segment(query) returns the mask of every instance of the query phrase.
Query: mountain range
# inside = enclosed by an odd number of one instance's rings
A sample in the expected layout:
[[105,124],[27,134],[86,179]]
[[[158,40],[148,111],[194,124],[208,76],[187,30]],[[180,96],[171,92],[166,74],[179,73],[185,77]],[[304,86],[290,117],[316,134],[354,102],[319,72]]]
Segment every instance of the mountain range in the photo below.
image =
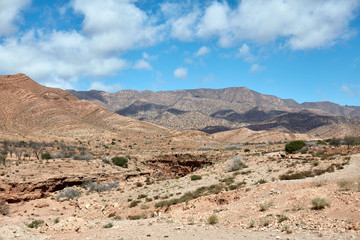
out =
[[154,91],[144,91],[124,90],[113,93],[94,90],[86,91],[67,90],[73,95],[79,98],[93,102],[121,115],[156,124],[165,127],[182,131],[187,130],[199,130],[209,133],[213,133],[246,127],[254,131],[267,130],[278,131],[288,133],[304,133],[324,137],[341,136],[360,132],[360,106],[343,106],[330,102],[307,102],[300,104],[291,99],[282,99],[275,96],[262,94],[251,90],[245,87],[234,87],[222,89],[205,89],[183,90],[152,92]]

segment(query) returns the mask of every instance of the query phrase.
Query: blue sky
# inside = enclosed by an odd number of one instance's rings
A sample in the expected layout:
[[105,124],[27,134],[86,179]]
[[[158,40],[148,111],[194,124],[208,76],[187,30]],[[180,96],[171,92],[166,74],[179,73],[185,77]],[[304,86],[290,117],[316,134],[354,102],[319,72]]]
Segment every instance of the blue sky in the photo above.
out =
[[275,95],[281,98],[291,98],[299,102],[312,101],[330,101],[345,105],[360,105],[360,0],[268,0],[216,1],[92,0],[55,0],[51,1],[31,0],[0,0],[0,74],[25,73],[36,81],[47,86],[68,89],[84,90],[95,89],[113,92],[121,89],[150,90],[156,91],[181,89],[238,87],[245,86],[260,93]]

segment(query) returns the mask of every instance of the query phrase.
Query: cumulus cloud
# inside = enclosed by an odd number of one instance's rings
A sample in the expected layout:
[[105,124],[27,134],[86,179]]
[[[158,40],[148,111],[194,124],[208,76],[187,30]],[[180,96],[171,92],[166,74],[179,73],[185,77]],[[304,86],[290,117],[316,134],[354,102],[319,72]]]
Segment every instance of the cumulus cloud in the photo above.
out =
[[250,48],[245,42],[238,50],[237,57],[243,58],[244,60],[244,61],[248,62],[252,62],[256,60],[256,57],[250,52]]
[[182,79],[186,79],[188,74],[188,70],[185,68],[180,68],[182,67],[178,68],[174,71],[174,77]]
[[4,35],[8,35],[13,33],[16,32],[17,28],[14,24],[14,20],[19,16],[18,14],[26,5],[30,3],[31,0],[12,0],[10,1],[0,1],[0,36]]
[[195,54],[195,56],[201,56],[209,54],[211,52],[210,48],[206,47],[207,46],[202,46]]
[[152,65],[151,67],[150,63],[143,59],[140,59],[142,60],[138,60],[134,65],[133,68],[138,69],[148,70],[152,70]]
[[254,40],[258,42],[267,42],[282,38],[286,39],[286,45],[293,49],[303,49],[323,47],[334,44],[340,39],[347,37],[353,33],[349,27],[349,23],[355,16],[355,12],[358,8],[360,4],[358,0],[339,1],[335,0],[315,1],[310,0],[296,1],[260,0],[244,0],[239,2],[237,8],[231,9],[226,2],[214,2],[207,8],[198,25],[197,35],[201,37],[217,37],[220,45],[224,47],[231,46],[242,40]]
[[106,85],[104,83],[97,81],[95,81],[91,83],[89,90],[99,90],[107,92],[114,92],[118,91],[122,89],[122,86],[120,84]]
[[249,70],[250,73],[252,73],[264,71],[266,70],[266,67],[264,66],[262,66],[258,64],[252,64]]

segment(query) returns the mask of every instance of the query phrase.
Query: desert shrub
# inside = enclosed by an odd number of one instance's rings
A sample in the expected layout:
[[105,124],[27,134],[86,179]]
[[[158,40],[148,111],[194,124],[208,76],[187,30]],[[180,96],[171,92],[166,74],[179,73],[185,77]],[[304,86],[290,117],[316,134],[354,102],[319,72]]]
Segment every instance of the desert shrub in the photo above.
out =
[[348,180],[345,180],[338,182],[338,186],[339,186],[341,190],[346,191],[348,191],[352,189],[355,189],[356,187],[354,182]]
[[145,194],[140,194],[140,196],[139,194],[137,198],[139,199],[146,198],[148,196]]
[[28,226],[26,227],[33,228],[37,228],[45,222],[42,220],[35,220],[30,223],[26,225]]
[[228,145],[221,148],[224,150],[241,150],[242,146],[242,144],[232,144],[234,145]]
[[56,154],[51,154],[51,159],[54,159],[65,158],[65,155],[62,153],[58,153]]
[[135,200],[131,202],[129,206],[131,208],[135,207],[142,201]]
[[219,219],[218,219],[217,215],[213,214],[214,215],[209,216],[207,220],[207,221],[210,225],[214,225],[214,224],[218,223]]
[[311,171],[300,171],[302,172],[298,172],[290,174],[284,174],[279,176],[279,179],[282,180],[286,180],[303,179],[309,177],[313,177],[314,175],[315,174]]
[[285,221],[289,220],[289,218],[287,216],[283,215],[277,215],[278,219],[278,223],[281,223]]
[[325,208],[326,207],[330,207],[331,204],[329,200],[322,198],[313,198],[311,202],[313,207],[311,208],[315,210],[320,210]]
[[197,175],[193,175],[190,177],[191,181],[201,180],[203,178],[201,176]]
[[44,152],[41,156],[41,158],[46,160],[51,159],[51,154],[47,152],[45,154]]
[[110,190],[119,186],[119,184],[115,182],[114,183],[102,184],[90,181],[84,184],[84,187],[87,189],[91,192],[102,192]]
[[262,179],[258,180],[255,184],[264,184],[268,182],[264,179]]
[[227,171],[230,172],[236,171],[247,167],[246,164],[241,161],[244,158],[240,155],[236,155],[227,160]]
[[9,206],[8,206],[4,204],[1,204],[0,202],[0,215],[4,215],[4,216],[8,215],[10,211],[9,210]]
[[113,222],[112,224],[111,222],[106,224],[102,227],[105,228],[112,228],[113,226]]
[[244,149],[245,154],[246,153],[250,152],[250,149],[246,148],[247,149]]
[[135,183],[136,187],[142,187],[143,185],[143,183],[139,182],[137,182]]
[[320,145],[327,145],[327,143],[325,141],[321,140],[317,140],[317,144]]
[[127,168],[128,166],[128,159],[123,157],[117,157],[119,156],[115,157],[114,157],[111,159],[114,165],[115,164],[117,166],[124,167],[122,168]]
[[93,158],[94,157],[90,154],[83,154],[78,155],[74,155],[72,158],[75,160],[92,160]]
[[61,219],[57,218],[55,219],[54,220],[54,224],[56,224],[60,222],[60,220]]
[[262,227],[269,226],[271,223],[272,225],[273,220],[272,216],[268,216],[270,215],[263,217],[259,219],[259,222],[260,226],[264,226]]
[[335,146],[339,146],[341,142],[341,139],[339,138],[332,138],[329,142],[330,145]]
[[137,220],[141,219],[141,216],[139,215],[132,215],[128,216],[128,219],[131,220]]
[[65,197],[66,198],[69,200],[71,200],[75,198],[79,198],[81,194],[81,192],[75,189],[71,188],[65,188],[62,192],[57,195],[55,199],[58,200],[61,198]]
[[305,146],[306,146],[305,142],[300,140],[295,140],[297,141],[292,141],[289,143],[285,145],[285,151],[289,153],[296,153],[294,152],[298,151]]
[[274,202],[273,204],[273,201],[268,201],[270,202],[266,202],[259,205],[260,209],[260,211],[264,211],[268,210],[272,205],[273,207]]
[[232,185],[230,184],[234,183],[235,179],[234,177],[226,177],[228,178],[221,179],[218,181],[223,182],[227,185]]

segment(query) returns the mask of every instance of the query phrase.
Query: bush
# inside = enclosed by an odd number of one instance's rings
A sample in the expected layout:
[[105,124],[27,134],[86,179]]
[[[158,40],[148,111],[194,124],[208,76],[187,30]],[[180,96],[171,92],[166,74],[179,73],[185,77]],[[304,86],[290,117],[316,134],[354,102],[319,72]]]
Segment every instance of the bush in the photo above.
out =
[[105,228],[112,228],[113,226],[113,222],[112,224],[111,222],[106,224],[102,227]]
[[114,165],[115,164],[117,166],[124,167],[122,168],[127,168],[128,166],[128,159],[123,157],[114,157],[111,159]]
[[351,189],[355,189],[356,187],[354,182],[346,180],[345,180],[338,182],[338,186],[342,189],[340,190],[346,191],[350,191]]
[[75,189],[71,188],[65,188],[62,192],[57,195],[55,199],[58,200],[61,198],[65,197],[66,198],[69,200],[71,200],[75,198],[79,198],[81,194],[81,192]]
[[4,216],[8,215],[10,211],[9,212],[9,207],[8,206],[4,204],[0,204],[0,215],[4,215]]
[[119,184],[115,182],[114,183],[102,184],[90,181],[84,184],[84,187],[90,191],[90,192],[94,192],[94,191],[98,192],[102,192],[110,190],[119,186]]
[[260,211],[264,211],[268,210],[272,205],[273,207],[274,202],[273,204],[273,201],[268,201],[270,202],[266,202],[259,205],[260,209]]
[[217,221],[219,221],[217,216],[214,214],[210,216],[209,217],[207,220],[207,221],[210,225],[214,225],[215,224],[219,222]]
[[298,151],[305,146],[306,146],[305,142],[303,141],[298,140],[296,141],[292,141],[289,143],[285,145],[285,151],[291,154],[292,153],[296,153],[294,152]]
[[131,202],[129,206],[131,208],[135,207],[142,201],[139,201],[135,200]]
[[26,225],[28,226],[26,227],[33,228],[37,228],[45,222],[42,220],[35,220],[30,223]]
[[92,160],[93,158],[94,157],[90,154],[86,154],[82,155],[74,155],[73,158],[75,160]]
[[312,207],[313,205],[312,209],[316,210],[320,210],[325,208],[326,207],[330,207],[331,204],[329,200],[322,198],[315,198],[313,199],[312,200]]
[[227,161],[227,171],[230,172],[236,171],[247,167],[246,164],[244,164],[241,160],[244,158],[240,155],[235,155]]
[[192,175],[191,177],[191,181],[201,180],[203,178],[201,176],[197,175]]
[[47,160],[52,158],[50,153],[46,152],[47,153],[43,153],[41,156],[41,158]]
[[332,138],[329,142],[330,145],[335,146],[339,146],[341,142],[341,139],[339,138]]

